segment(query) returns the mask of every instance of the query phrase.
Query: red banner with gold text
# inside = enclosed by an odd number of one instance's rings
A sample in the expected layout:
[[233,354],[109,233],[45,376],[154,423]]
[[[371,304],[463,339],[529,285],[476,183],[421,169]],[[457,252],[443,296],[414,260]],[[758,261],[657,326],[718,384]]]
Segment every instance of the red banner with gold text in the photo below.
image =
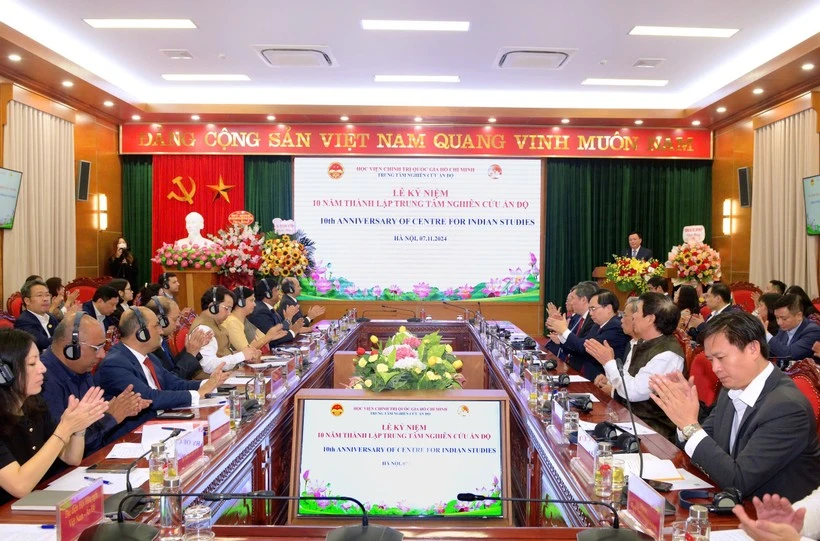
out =
[[279,154],[303,156],[310,155],[431,156],[565,157],[677,158],[712,159],[712,136],[710,130],[659,128],[626,128],[467,126],[346,125],[188,124],[126,124],[121,127],[120,148],[121,154]]

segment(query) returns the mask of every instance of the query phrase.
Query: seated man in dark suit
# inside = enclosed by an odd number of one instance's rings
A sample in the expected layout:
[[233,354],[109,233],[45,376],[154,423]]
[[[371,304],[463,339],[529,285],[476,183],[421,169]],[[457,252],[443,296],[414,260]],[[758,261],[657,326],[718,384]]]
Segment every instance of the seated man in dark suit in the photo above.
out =
[[115,396],[132,384],[134,390],[143,397],[152,401],[150,411],[192,406],[196,406],[205,395],[212,392],[227,379],[229,374],[222,371],[222,365],[218,366],[206,381],[192,381],[184,380],[166,370],[160,361],[153,353],[161,344],[161,328],[156,315],[146,307],[133,307],[122,315],[120,327],[121,341],[113,346],[95,373],[95,382],[104,389],[106,397]]
[[281,324],[283,329],[289,333],[285,336],[269,343],[272,348],[292,341],[298,333],[302,330],[304,323],[303,319],[298,319],[295,323],[290,324],[299,309],[298,305],[288,306],[281,316],[276,309],[276,305],[281,299],[281,290],[278,284],[273,278],[265,277],[256,282],[254,289],[254,294],[256,301],[253,312],[246,318],[263,333],[267,333],[272,327]]
[[574,292],[572,308],[573,313],[579,316],[574,328],[570,331],[570,322],[561,316],[552,316],[547,320],[546,325],[550,331],[550,340],[554,343],[559,344],[568,354],[565,359],[574,369],[580,372],[585,354],[582,348],[576,350],[576,355],[580,355],[579,359],[574,359],[571,351],[565,347],[568,335],[571,334],[581,339],[586,338],[595,325],[594,320],[590,317],[589,306],[590,300],[598,291],[596,285],[582,281],[573,288]]
[[14,323],[15,328],[29,333],[34,339],[39,350],[43,351],[50,346],[53,334],[59,322],[49,311],[51,307],[51,297],[47,285],[39,280],[33,280],[25,283],[21,290],[22,303],[25,308],[20,314]]
[[[568,293],[565,304],[566,310],[566,314],[562,314],[561,310],[552,303],[548,303],[546,311],[547,315],[545,322],[551,317],[560,317],[566,320],[568,328],[571,333],[575,331],[580,320],[580,315],[574,313],[573,309],[575,298],[575,286]],[[564,350],[560,341],[556,341],[548,340],[544,347],[551,357],[560,360],[565,360],[568,353]]]
[[110,327],[118,327],[118,322],[113,316],[120,301],[120,297],[117,290],[109,286],[100,286],[96,291],[91,301],[88,301],[82,304],[82,310],[102,324],[105,332],[107,333]]
[[769,342],[770,357],[780,360],[800,360],[814,356],[812,349],[813,344],[820,339],[820,326],[805,318],[802,310],[801,299],[796,295],[784,295],[775,301],[774,308],[774,315],[780,330]]
[[732,304],[732,298],[731,291],[725,284],[715,283],[710,286],[703,296],[707,307],[711,310],[708,317],[704,319],[699,313],[692,314],[688,319],[689,322],[687,332],[693,340],[698,340],[698,334],[704,327],[706,322],[712,318],[724,312],[730,311],[743,310],[738,305]]
[[[41,394],[55,423],[60,420],[67,407],[70,396],[83,396],[94,384],[91,372],[104,357],[106,340],[102,328],[93,318],[82,312],[78,312],[67,317],[55,328],[52,346],[41,355],[41,361],[47,369],[44,379]],[[85,432],[85,446],[84,455],[88,455],[112,441],[114,432],[127,418],[135,416],[150,405],[150,400],[145,400],[129,385],[120,393],[109,401],[108,409],[103,418],[88,427]],[[72,339],[76,328],[77,340]],[[67,358],[66,353],[77,358]]]
[[653,251],[642,246],[642,234],[636,231],[632,231],[628,236],[629,248],[622,251],[620,255],[624,257],[628,257],[643,260],[648,260],[653,258]]
[[174,357],[169,341],[179,326],[180,311],[176,302],[166,297],[155,296],[149,300],[145,306],[156,314],[162,328],[162,335],[161,346],[152,353],[160,360],[165,369],[183,379],[190,380],[198,373],[201,368],[199,354],[200,349],[210,341],[212,337],[211,332],[197,332],[187,337],[185,347]]
[[325,313],[325,307],[317,305],[311,306],[307,315],[303,314],[296,298],[301,294],[301,285],[298,279],[293,277],[283,278],[281,285],[282,297],[276,308],[280,316],[284,319],[285,315],[284,311],[291,306],[297,306],[297,313],[288,321],[293,324],[298,320],[302,320],[305,327],[309,329],[311,324],[320,316]]
[[794,501],[803,498],[820,485],[820,453],[814,416],[809,402],[788,376],[767,360],[768,348],[762,323],[755,317],[742,311],[733,311],[711,319],[701,334],[705,352],[723,386],[714,408],[701,427],[698,423],[699,404],[696,387],[679,373],[651,377],[650,384],[653,391],[652,399],[676,425],[679,439],[685,443],[684,452],[722,489],[732,487],[738,489],[745,499],[766,494],[778,494]]

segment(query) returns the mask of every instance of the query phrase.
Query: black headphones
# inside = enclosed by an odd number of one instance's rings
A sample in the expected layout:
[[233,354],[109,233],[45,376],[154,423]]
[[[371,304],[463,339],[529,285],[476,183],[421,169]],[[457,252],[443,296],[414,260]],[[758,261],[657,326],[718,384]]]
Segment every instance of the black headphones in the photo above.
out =
[[272,298],[273,294],[267,279],[263,278],[261,281],[263,284],[265,289],[265,293],[264,294],[265,298],[270,299]]
[[4,359],[0,357],[0,387],[9,387],[14,384],[15,379],[12,364]]
[[71,336],[71,343],[66,345],[63,350],[63,353],[66,358],[73,361],[80,359],[81,355],[81,347],[79,335],[80,323],[86,312],[78,311],[75,315],[72,333]]
[[742,503],[742,494],[737,488],[729,487],[722,491],[715,493],[705,490],[681,490],[679,494],[679,501],[680,507],[687,510],[693,505],[703,505],[690,501],[694,499],[712,499],[712,505],[704,505],[709,512],[717,514],[732,514],[732,510],[734,506]]
[[244,295],[245,291],[245,286],[239,286],[234,289],[234,293],[236,296],[236,306],[240,308],[245,308],[246,304],[246,299]]
[[600,423],[596,424],[593,434],[594,438],[598,441],[608,441],[615,447],[627,453],[639,453],[640,445],[638,438],[608,420]]
[[582,412],[587,413],[591,412],[593,409],[593,403],[591,397],[587,394],[578,394],[580,395],[570,396],[570,407],[574,407]]
[[139,326],[135,334],[137,341],[144,343],[148,342],[152,338],[149,331],[138,307],[130,307],[133,311],[137,319]]
[[158,280],[160,286],[164,289],[168,289],[170,286],[169,281],[169,277],[167,272],[163,272],[163,273],[159,275]]
[[217,294],[217,286],[212,287],[212,300],[208,308],[209,313],[216,315],[219,313],[220,308],[216,298]]
[[541,362],[541,367],[545,370],[556,370],[557,368],[557,362],[553,359],[549,358],[547,359],[542,359]]
[[158,316],[158,321],[160,325],[163,329],[167,328],[170,324],[169,320],[161,304],[158,296],[153,296],[152,299],[155,304],[157,308]]
[[570,377],[567,373],[562,373],[552,377],[552,380],[555,386],[559,388],[567,388],[570,384]]
[[290,294],[294,294],[295,290],[293,283],[288,279],[284,279],[281,284],[281,288],[283,293]]

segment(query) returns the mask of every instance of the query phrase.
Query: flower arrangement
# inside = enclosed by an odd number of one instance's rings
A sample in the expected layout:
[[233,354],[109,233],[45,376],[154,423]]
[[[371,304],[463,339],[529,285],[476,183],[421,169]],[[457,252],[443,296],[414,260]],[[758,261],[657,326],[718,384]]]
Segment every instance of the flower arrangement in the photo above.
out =
[[389,390],[441,390],[453,388],[461,388],[466,379],[458,371],[464,363],[454,355],[450,344],[441,344],[441,337],[437,331],[419,339],[402,325],[395,334],[382,344],[375,335],[370,338],[374,348],[368,353],[362,346],[357,351],[358,356],[353,359],[355,370],[349,385],[355,389],[367,389],[377,392]]
[[260,268],[262,261],[262,237],[259,233],[259,223],[254,223],[249,225],[237,224],[232,225],[226,229],[220,229],[216,235],[208,235],[223,250],[223,255],[216,260],[219,274],[245,274],[252,275]]
[[258,272],[263,275],[281,276],[286,277],[291,276],[300,277],[310,274],[315,264],[313,258],[314,245],[312,241],[304,235],[302,231],[297,229],[292,220],[286,221],[277,218],[273,221],[274,225],[274,231],[266,234],[262,249],[262,263]]
[[707,244],[700,242],[694,241],[673,247],[668,256],[667,266],[677,269],[677,276],[672,280],[675,285],[686,284],[695,281],[705,284],[710,284],[721,279],[721,263],[719,253]]
[[617,256],[613,255],[614,261],[606,264],[606,278],[617,286],[620,290],[628,292],[636,291],[643,294],[648,288],[647,281],[653,276],[659,276],[663,277],[665,273],[665,269],[658,260],[652,259],[644,261],[636,258]]
[[151,261],[159,264],[167,268],[176,268],[177,270],[210,269],[218,267],[217,261],[225,255],[222,247],[218,245],[201,247],[197,245],[179,247],[173,244],[164,243],[156,252]]

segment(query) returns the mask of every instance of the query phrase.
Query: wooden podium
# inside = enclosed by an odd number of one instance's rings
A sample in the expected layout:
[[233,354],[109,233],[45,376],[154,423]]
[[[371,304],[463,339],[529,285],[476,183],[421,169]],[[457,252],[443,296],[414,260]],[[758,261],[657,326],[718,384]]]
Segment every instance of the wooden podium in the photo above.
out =
[[178,278],[180,285],[180,289],[176,299],[180,309],[181,310],[187,307],[193,309],[195,313],[201,312],[200,299],[205,290],[218,284],[218,277],[216,272],[211,270],[178,270],[174,268],[168,268],[164,271],[175,273]]
[[[600,266],[593,269],[592,276],[598,283],[601,288],[610,290],[615,294],[619,301],[620,307],[621,311],[625,305],[626,301],[632,293],[623,291],[618,288],[617,285],[610,281],[606,277],[606,266]],[[674,269],[666,268],[665,277],[667,280],[667,292],[672,296],[673,290],[671,279],[677,275]]]

